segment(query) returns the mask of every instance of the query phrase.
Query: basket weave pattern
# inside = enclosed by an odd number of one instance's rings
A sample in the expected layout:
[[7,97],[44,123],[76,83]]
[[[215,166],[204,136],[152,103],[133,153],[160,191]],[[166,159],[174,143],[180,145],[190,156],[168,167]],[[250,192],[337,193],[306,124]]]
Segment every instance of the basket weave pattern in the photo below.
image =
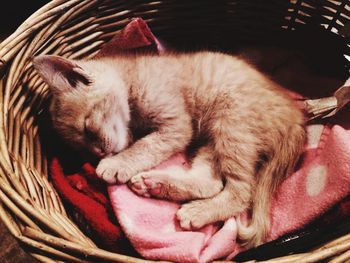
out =
[[[348,1],[334,0],[296,0],[284,1],[280,0],[258,1],[251,0],[189,1],[183,0],[179,1],[169,0],[157,1],[135,0],[130,1],[92,0],[54,0],[33,14],[8,38],[0,44],[1,89],[0,94],[0,217],[14,236],[27,247],[29,253],[39,260],[45,262],[67,261],[72,262],[83,262],[102,259],[115,262],[142,262],[143,260],[101,250],[70,220],[58,196],[48,180],[47,160],[41,144],[37,120],[39,115],[46,111],[45,103],[49,95],[47,87],[34,71],[30,57],[41,54],[56,54],[71,58],[86,58],[94,56],[105,42],[109,40],[134,17],[141,17],[146,20],[153,32],[170,42],[180,45],[198,43],[204,43],[209,46],[225,40],[234,31],[237,42],[251,42],[265,34],[272,34],[283,29],[294,30],[305,24],[317,26],[322,26],[325,30],[344,35],[349,34],[350,6]],[[312,262],[335,255],[334,262],[344,262],[350,258],[350,235],[336,240],[317,250],[301,255],[296,255],[274,260],[278,262]],[[343,54],[350,55],[350,47],[344,44]],[[348,61],[344,59],[344,66],[348,67]]]

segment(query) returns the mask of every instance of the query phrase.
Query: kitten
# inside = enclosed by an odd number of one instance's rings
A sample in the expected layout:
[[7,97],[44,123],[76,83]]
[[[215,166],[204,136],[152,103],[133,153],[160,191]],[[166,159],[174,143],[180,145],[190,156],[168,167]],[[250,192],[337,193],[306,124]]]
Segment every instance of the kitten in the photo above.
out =
[[[305,136],[303,114],[294,103],[278,86],[245,62],[238,58],[220,53],[202,52],[185,54],[167,54],[159,56],[149,54],[121,55],[111,58],[75,61],[56,56],[38,56],[33,62],[36,69],[51,88],[53,96],[50,110],[55,128],[69,142],[76,147],[85,148],[102,158],[96,169],[97,175],[109,183],[129,183],[130,188],[138,194],[180,201],[193,201],[183,204],[176,215],[183,229],[196,229],[213,222],[227,219],[249,208],[253,209],[250,225],[245,226],[239,221],[238,237],[249,247],[262,243],[269,228],[269,201],[276,187],[291,170],[303,149]],[[200,145],[193,159],[191,167],[187,172],[176,168],[155,171],[150,169],[178,152],[183,151],[197,141]]]

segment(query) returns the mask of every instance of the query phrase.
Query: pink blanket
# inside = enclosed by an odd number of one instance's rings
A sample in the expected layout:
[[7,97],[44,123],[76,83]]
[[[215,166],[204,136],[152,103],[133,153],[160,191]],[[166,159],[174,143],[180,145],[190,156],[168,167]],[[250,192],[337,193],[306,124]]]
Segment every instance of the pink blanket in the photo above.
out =
[[[268,240],[272,240],[286,233],[299,229],[318,217],[346,197],[350,192],[350,131],[338,125],[328,126],[318,124],[308,126],[308,143],[302,163],[295,173],[282,183],[276,196],[273,200],[271,210],[271,231]],[[181,230],[176,219],[175,215],[180,206],[172,202],[140,197],[134,194],[126,185],[121,186],[110,186],[109,193],[116,215],[123,230],[137,251],[145,258],[159,260],[169,260],[179,262],[208,262],[215,259],[227,257],[231,258],[241,249],[235,244],[236,232],[236,223],[234,218],[220,224],[207,226],[196,232]],[[181,155],[177,155],[163,165],[170,165],[185,166],[185,158]]]
[[[350,130],[341,125],[326,125],[317,124],[308,126],[308,142],[302,162],[298,169],[280,187],[272,203],[271,212],[271,231],[268,240],[274,239],[284,234],[300,228],[321,215],[350,194]],[[184,231],[180,228],[175,215],[180,206],[176,203],[137,196],[125,185],[109,187],[109,194],[115,214],[125,234],[137,251],[145,258],[157,260],[168,260],[180,262],[206,262],[220,258],[231,258],[239,252],[240,248],[236,243],[236,222],[234,218],[205,227],[199,231]],[[117,52],[131,46],[124,44],[131,40],[142,42],[135,47],[147,46],[151,49],[159,49],[159,44],[142,21],[138,19],[133,21],[121,35],[111,42],[118,44],[119,40],[124,45],[117,45]],[[175,165],[186,169],[187,164],[183,155],[179,154],[155,169],[161,169],[166,166]],[[145,37],[141,36],[146,31]]]

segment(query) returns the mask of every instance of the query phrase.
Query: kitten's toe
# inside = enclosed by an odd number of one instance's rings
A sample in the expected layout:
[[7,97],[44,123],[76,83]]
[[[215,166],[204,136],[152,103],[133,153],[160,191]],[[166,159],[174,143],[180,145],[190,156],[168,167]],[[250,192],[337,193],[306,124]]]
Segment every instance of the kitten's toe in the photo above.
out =
[[143,181],[147,188],[151,196],[158,198],[171,200],[176,201],[180,201],[186,199],[185,194],[182,189],[181,185],[177,184],[173,177],[166,171],[158,170],[154,170],[152,171],[146,172],[142,174]]
[[147,172],[143,172],[131,178],[129,185],[130,185],[131,190],[132,190],[137,194],[143,196],[149,197],[151,196],[161,198],[165,198],[166,196],[164,189],[163,184],[159,182],[159,180],[156,175],[158,175],[157,171],[149,171]]
[[162,174],[151,172],[150,172],[142,175],[143,181],[148,190],[149,193],[153,196],[159,198],[168,198],[167,194],[166,183],[165,185],[159,177],[159,176],[162,177]]
[[191,230],[191,219],[187,213],[181,208],[180,208],[177,213],[176,216],[182,229],[185,230]]
[[109,157],[106,158],[101,160],[96,169],[96,173],[98,177],[106,181],[107,183],[112,184],[118,183],[119,184],[123,184],[127,182],[131,179],[132,176],[136,174],[134,170],[132,168],[130,164],[119,159],[114,157],[109,158]]
[[100,178],[107,182],[108,184],[112,184],[116,183],[116,176],[115,178],[116,172],[114,168],[113,170],[113,166],[112,166],[107,162],[103,162],[103,159],[99,164],[96,169],[96,175]]
[[134,174],[127,169],[119,168],[117,171],[116,178],[118,183],[120,184],[124,184],[128,182],[132,177]]
[[132,191],[138,195],[148,197],[150,197],[150,195],[146,186],[143,181],[142,174],[138,174],[138,175],[132,177],[129,182],[129,187]]
[[208,218],[208,212],[203,206],[201,201],[194,201],[183,205],[182,206],[178,211],[176,215],[181,227],[186,230],[197,229],[198,229],[210,223],[210,218]]
[[132,178],[130,183],[131,187],[130,188],[136,193],[143,196],[150,196],[158,198],[172,200],[176,201],[183,200],[183,194],[175,184],[175,183],[171,178],[167,172],[159,170],[153,170],[149,171],[140,173]]

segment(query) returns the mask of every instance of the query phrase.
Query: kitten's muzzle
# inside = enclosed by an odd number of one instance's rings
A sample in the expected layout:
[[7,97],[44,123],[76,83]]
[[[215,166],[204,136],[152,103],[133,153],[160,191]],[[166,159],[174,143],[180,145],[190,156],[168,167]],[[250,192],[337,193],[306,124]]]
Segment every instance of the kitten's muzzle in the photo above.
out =
[[107,151],[101,148],[94,146],[93,145],[92,149],[91,149],[93,154],[100,158],[109,157],[117,154],[119,152],[117,151]]
[[105,155],[109,155],[104,151],[105,150],[95,146],[93,146],[91,150],[92,150],[93,154],[97,155],[96,156],[101,158],[107,156]]

